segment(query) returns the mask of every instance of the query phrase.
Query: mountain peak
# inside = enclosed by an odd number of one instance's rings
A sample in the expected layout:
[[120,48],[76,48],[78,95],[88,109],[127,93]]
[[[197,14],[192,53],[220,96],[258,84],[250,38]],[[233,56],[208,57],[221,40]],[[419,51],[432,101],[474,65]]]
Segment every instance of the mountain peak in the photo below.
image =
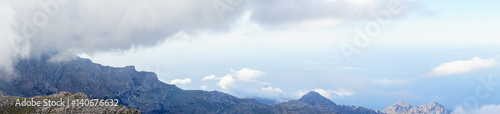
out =
[[326,100],[326,98],[317,92],[315,91],[311,91],[307,93],[301,97],[301,99],[304,98],[312,97],[317,98],[325,98]]
[[407,102],[403,100],[401,100],[397,101],[394,105],[397,105],[395,104],[406,107],[411,107],[411,105]]
[[381,111],[388,114],[399,114],[406,113],[410,114],[419,113],[424,113],[429,114],[427,113],[438,114],[449,114],[451,111],[448,110],[441,105],[435,102],[431,102],[428,104],[420,106],[414,107],[413,107],[408,103],[402,100],[399,101],[383,110]]
[[435,107],[444,108],[442,105],[436,102],[431,102],[428,104],[422,106],[431,107]]
[[382,111],[382,112],[390,114],[399,114],[404,113],[411,109],[413,107],[410,104],[402,100],[400,100],[398,101],[394,104],[388,107],[383,110]]
[[301,97],[301,98],[298,100],[311,105],[319,108],[331,109],[335,111],[338,111],[337,105],[334,102],[318,93],[314,91],[311,91],[309,92]]

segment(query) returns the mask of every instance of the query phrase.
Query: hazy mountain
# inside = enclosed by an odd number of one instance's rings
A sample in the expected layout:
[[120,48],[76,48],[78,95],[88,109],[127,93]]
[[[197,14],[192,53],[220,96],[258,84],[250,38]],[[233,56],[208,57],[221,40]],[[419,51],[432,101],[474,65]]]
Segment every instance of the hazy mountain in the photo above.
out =
[[[29,98],[23,98],[15,96],[3,96],[0,92],[0,113],[6,114],[13,113],[71,113],[91,113],[100,114],[109,113],[132,114],[140,114],[140,111],[135,109],[128,109],[124,105],[114,106],[108,106],[110,105],[102,106],[99,105],[95,106],[68,106],[69,104],[65,102],[65,106],[44,106],[44,100],[58,101],[62,98],[64,102],[70,101],[78,99],[78,100],[89,99],[86,95],[82,93],[73,94],[68,92],[60,92],[55,94],[47,96],[37,96],[33,97]],[[24,101],[24,99],[29,102],[33,98],[33,101],[40,101],[40,106],[16,106],[17,99],[20,102]]]
[[383,110],[382,111],[382,112],[390,114],[398,114],[405,113],[411,109],[413,107],[410,104],[402,100],[398,101],[394,104],[388,107]]
[[424,105],[416,107],[413,108],[408,111],[408,113],[413,114],[423,114],[421,113],[430,114],[449,114],[453,111],[447,109],[441,105],[435,102],[431,102],[431,103]]
[[441,105],[435,102],[432,102],[426,105],[419,106],[415,107],[413,107],[408,103],[404,101],[401,100],[383,110],[382,112],[389,114],[448,114],[452,112]]

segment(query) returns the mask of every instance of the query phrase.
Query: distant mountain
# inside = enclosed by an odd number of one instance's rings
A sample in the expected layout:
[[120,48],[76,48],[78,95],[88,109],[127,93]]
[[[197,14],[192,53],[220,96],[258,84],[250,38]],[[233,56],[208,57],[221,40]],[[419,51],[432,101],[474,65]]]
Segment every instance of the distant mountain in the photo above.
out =
[[339,110],[336,104],[330,100],[324,97],[318,93],[314,91],[311,91],[309,92],[301,97],[301,98],[298,100],[311,105],[318,108],[325,109],[329,109],[335,112],[339,112]]
[[274,112],[281,113],[287,113],[308,114],[382,114],[382,113],[376,110],[367,109],[362,107],[356,106],[336,105],[335,103],[316,92],[312,91],[310,92],[309,92],[303,96],[298,100],[294,100],[287,102],[281,103],[274,106],[273,105],[273,109],[278,110]]
[[381,112],[379,110],[375,110],[369,109],[362,107],[358,106],[344,105],[338,105],[338,106],[340,110],[343,114],[385,114]]
[[[13,113],[109,113],[132,114],[140,114],[140,111],[135,109],[127,109],[124,105],[114,106],[108,106],[110,105],[103,106],[99,105],[93,106],[67,106],[71,104],[65,103],[64,106],[44,106],[44,100],[59,101],[61,99],[65,102],[73,100],[77,100],[89,99],[86,95],[82,93],[73,94],[68,92],[60,92],[55,94],[47,96],[37,96],[29,98],[23,98],[15,96],[3,96],[0,92],[0,113],[6,114]],[[17,101],[21,102],[25,99],[29,102],[31,98],[35,101],[40,101],[40,106],[16,106]]]
[[252,98],[260,102],[261,103],[268,105],[272,105],[270,106],[275,105],[279,103],[277,100],[273,99],[269,99],[256,97],[254,98]]
[[399,101],[398,101],[394,104],[388,107],[383,110],[382,111],[382,112],[390,114],[400,114],[408,112],[412,107],[410,104],[402,100],[401,100]]
[[137,72],[133,66],[129,66],[122,68],[116,68],[93,63],[87,59],[77,58],[73,60],[62,62],[49,62],[50,56],[45,55],[38,59],[27,59],[19,60],[14,67],[19,75],[15,78],[9,81],[0,79],[0,92],[12,96],[29,97],[54,94],[63,91],[74,93],[82,92],[92,99],[118,99],[120,104],[130,108],[137,109],[145,113],[193,113],[197,114],[216,113],[275,113],[279,114],[286,113],[343,114],[378,114],[382,112],[357,106],[338,105],[316,92],[310,92],[306,94],[299,99],[281,103],[274,105],[266,105],[254,99],[238,98],[225,93],[214,91],[190,90],[182,90],[174,85],[166,84],[158,80],[156,74],[151,72]]
[[430,114],[449,114],[453,111],[451,111],[447,109],[441,105],[435,102],[431,102],[431,103],[424,105],[416,107],[413,108],[408,111],[408,113],[415,114],[423,114],[421,113]]
[[417,107],[413,107],[408,103],[404,101],[401,100],[383,110],[382,112],[389,114],[449,114],[452,112],[441,105],[435,102],[432,102],[426,105],[418,106]]
[[277,111],[274,112],[293,113],[307,113],[312,114],[312,113],[316,114],[321,113],[327,113],[334,114],[341,113],[338,108],[336,104],[330,100],[322,96],[319,93],[312,91],[310,92],[309,92],[303,96],[298,100],[294,100],[278,104],[272,107]]

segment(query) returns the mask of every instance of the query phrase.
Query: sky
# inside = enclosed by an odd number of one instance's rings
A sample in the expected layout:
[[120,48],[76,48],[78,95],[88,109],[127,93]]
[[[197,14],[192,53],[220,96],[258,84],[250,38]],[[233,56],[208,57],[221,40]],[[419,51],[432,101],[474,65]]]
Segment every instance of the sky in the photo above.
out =
[[464,1],[400,0],[259,0],[255,1],[241,0],[210,0],[206,1],[186,0],[181,1],[169,0],[126,0],[122,2],[94,0],[49,0],[47,2],[0,0],[0,32],[3,40],[8,42],[0,42],[0,53],[7,56],[0,57],[0,68],[8,73],[17,58],[35,58],[44,53],[59,52],[54,61],[70,60],[72,53],[106,66],[122,67],[134,65],[137,70],[155,72],[161,81],[188,90],[222,91],[238,97],[255,97],[273,99],[281,102],[299,98],[309,91],[316,91],[338,104],[355,105],[380,110],[400,100],[404,100],[415,106],[436,102],[459,113],[467,110],[477,113],[500,110],[500,92],[496,91],[500,86],[500,78],[498,62],[500,58],[498,33],[500,29],[499,16],[496,11],[500,10],[493,0]]

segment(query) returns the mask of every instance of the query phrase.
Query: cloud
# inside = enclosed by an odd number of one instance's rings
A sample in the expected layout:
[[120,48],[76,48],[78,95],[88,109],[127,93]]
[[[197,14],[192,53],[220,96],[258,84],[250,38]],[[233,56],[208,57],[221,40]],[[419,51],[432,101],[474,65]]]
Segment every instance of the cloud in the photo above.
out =
[[263,88],[259,88],[258,91],[266,92],[277,93],[282,93],[283,92],[280,88],[266,87],[261,87]]
[[369,80],[373,83],[377,85],[389,86],[394,85],[407,85],[405,84],[409,83],[410,80],[406,80],[390,79],[371,79],[373,80]]
[[203,90],[207,90],[208,89],[208,85],[202,85],[199,87]]
[[476,56],[469,60],[462,60],[449,62],[441,64],[438,66],[432,69],[432,71],[428,73],[428,76],[443,76],[456,74],[460,74],[467,73],[473,71],[494,67],[497,65],[497,61],[493,58],[487,59],[482,59]]
[[[64,0],[34,1],[30,2],[14,0],[3,0],[2,10],[2,31],[11,31],[7,33],[20,33],[13,44],[1,43],[0,52],[6,58],[0,58],[2,66],[11,66],[10,58],[18,58],[18,55],[36,57],[42,54],[69,51],[73,53],[93,53],[113,51],[122,51],[137,48],[154,46],[180,32],[185,32],[191,35],[195,35],[201,32],[224,32],[231,29],[233,23],[246,12],[253,12],[248,16],[251,21],[261,25],[272,26],[288,25],[293,26],[302,26],[310,28],[319,28],[337,25],[345,20],[362,20],[371,19],[371,10],[380,9],[375,6],[385,7],[386,0],[377,0],[372,2],[345,0],[295,0],[291,1],[271,0],[245,1],[241,4],[231,4],[223,0],[225,4],[229,4],[231,10],[223,15],[225,20],[221,20],[212,0],[201,1],[193,0],[126,0],[119,2],[108,0],[71,0],[67,2],[60,2]],[[420,5],[410,5],[422,3],[405,1],[404,4],[411,4],[402,12],[409,12],[422,10]],[[14,27],[3,24],[12,22],[4,20],[15,20]],[[33,18],[42,18],[37,20]]]
[[482,108],[470,110],[466,110],[461,106],[456,107],[451,114],[492,114],[500,112],[500,105],[485,105],[481,107]]
[[[247,68],[243,68],[236,71],[231,69],[229,74],[221,77],[218,77],[214,75],[205,76],[202,80],[206,82],[214,81],[216,85],[222,89],[222,91],[227,92],[233,95],[239,96],[250,97],[256,97],[272,99],[276,99],[280,100],[282,97],[283,90],[275,87],[270,87],[271,83],[260,81],[256,79],[266,74],[264,72]],[[209,86],[205,84],[201,86],[202,89]]]
[[20,58],[24,58],[29,56],[29,50],[30,46],[26,39],[20,36],[19,32],[12,29],[20,27],[16,24],[17,16],[17,12],[13,9],[12,9],[11,5],[5,2],[0,2],[0,18],[0,33],[0,41],[1,39],[0,46],[0,60],[0,75],[2,79],[6,79],[8,80],[16,76],[14,73],[13,64]]
[[[127,0],[119,2],[108,0],[87,0],[81,1],[75,0],[71,0],[67,2],[60,2],[66,0],[31,1],[3,0],[2,6],[2,20],[15,20],[16,27],[6,26],[2,24],[2,27],[10,27],[8,31],[19,32],[21,36],[29,40],[21,42],[25,44],[30,44],[29,51],[32,56],[36,56],[46,53],[64,51],[70,50],[75,53],[91,53],[103,51],[118,51],[127,50],[132,48],[154,46],[160,42],[181,31],[183,31],[195,34],[199,31],[224,31],[230,28],[229,24],[242,14],[237,7],[231,6],[234,9],[225,13],[224,21],[220,19],[213,5],[213,1],[179,0]],[[10,5],[11,9],[5,8]],[[7,48],[2,47],[2,50]]]
[[323,96],[329,99],[336,99],[354,95],[354,92],[343,89],[331,90],[332,89],[326,90],[319,88],[317,89],[315,89],[307,91],[300,91],[297,93],[297,97],[301,97],[310,91],[313,91],[317,92]]
[[210,75],[205,77],[201,80],[215,80],[216,78],[216,76],[214,75]]
[[259,77],[263,75],[265,75],[265,73],[258,70],[253,70],[246,68],[244,68],[238,71],[231,71],[235,73],[233,74],[240,79],[245,80],[249,80]]
[[237,80],[239,84],[240,83],[249,83],[266,84],[266,82],[263,82],[254,80],[254,79],[266,74],[263,72],[258,70],[254,70],[247,68],[243,68],[243,69],[236,71],[231,69],[230,72],[232,73],[226,75],[222,77],[217,77],[214,75],[207,76],[202,79],[203,80],[218,80],[217,85],[223,89],[228,90],[229,90],[231,86],[236,86]]
[[217,82],[217,86],[218,84],[221,88],[226,90],[229,89],[230,86],[234,86],[235,82],[235,80],[232,75],[228,75],[230,74],[227,75],[220,78],[219,82]]
[[270,99],[278,100],[279,101],[283,99],[283,90],[279,88],[277,88],[266,86],[267,87],[262,87],[252,91],[252,90],[247,91],[247,94],[251,95],[255,97],[265,98]]
[[190,78],[186,78],[184,79],[175,79],[169,82],[171,83],[168,84],[182,84],[182,85],[186,84],[191,83],[191,79]]

